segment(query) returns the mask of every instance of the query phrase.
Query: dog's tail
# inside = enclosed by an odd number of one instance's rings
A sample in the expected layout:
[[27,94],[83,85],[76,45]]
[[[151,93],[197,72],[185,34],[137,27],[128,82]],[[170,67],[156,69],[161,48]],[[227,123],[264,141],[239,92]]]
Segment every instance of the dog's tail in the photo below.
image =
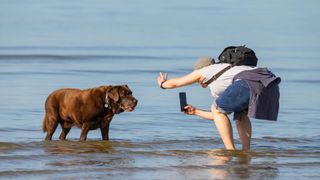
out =
[[47,121],[47,117],[45,116],[43,120],[42,127],[43,132],[47,132],[47,125],[46,127],[47,122],[45,121]]

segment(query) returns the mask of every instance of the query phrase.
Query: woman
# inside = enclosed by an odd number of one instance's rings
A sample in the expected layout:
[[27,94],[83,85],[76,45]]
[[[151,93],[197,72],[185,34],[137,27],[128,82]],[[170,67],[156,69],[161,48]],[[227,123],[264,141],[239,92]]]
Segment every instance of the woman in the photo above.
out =
[[[181,87],[195,83],[199,83],[204,88],[209,87],[214,100],[211,107],[211,111],[200,110],[188,104],[185,108],[185,113],[189,115],[196,115],[206,119],[213,120],[227,150],[235,150],[232,128],[227,113],[224,109],[230,109],[234,112],[240,112],[247,109],[250,94],[250,90],[247,84],[241,80],[231,87],[233,93],[235,88],[242,89],[242,94],[236,93],[224,94],[222,99],[219,100],[219,96],[231,85],[235,75],[243,71],[255,69],[255,67],[243,65],[239,66],[234,66],[225,72],[214,81],[211,83],[207,83],[211,78],[222,70],[231,65],[227,63],[214,63],[213,58],[203,57],[198,59],[192,72],[184,76],[176,78],[168,79],[167,74],[161,72],[157,80],[159,86],[163,89],[169,89]],[[237,117],[236,122],[238,131],[242,145],[243,150],[250,150],[251,130],[251,123],[249,118],[243,112],[243,115]],[[240,98],[236,101],[229,101],[229,100],[237,97]],[[236,109],[238,108],[244,106],[244,109]],[[220,104],[223,108],[219,107]],[[219,105],[217,105],[218,101]]]

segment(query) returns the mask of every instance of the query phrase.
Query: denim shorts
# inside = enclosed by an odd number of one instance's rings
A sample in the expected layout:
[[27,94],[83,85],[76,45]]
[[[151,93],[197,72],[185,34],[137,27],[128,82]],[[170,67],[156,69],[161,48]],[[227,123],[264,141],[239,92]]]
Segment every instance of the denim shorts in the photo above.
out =
[[217,109],[221,112],[224,113],[229,114],[233,112],[238,113],[245,111],[248,109],[249,102],[250,96],[250,88],[249,88],[247,83],[243,80],[238,80],[234,82],[234,83],[227,87],[227,88],[216,100]]

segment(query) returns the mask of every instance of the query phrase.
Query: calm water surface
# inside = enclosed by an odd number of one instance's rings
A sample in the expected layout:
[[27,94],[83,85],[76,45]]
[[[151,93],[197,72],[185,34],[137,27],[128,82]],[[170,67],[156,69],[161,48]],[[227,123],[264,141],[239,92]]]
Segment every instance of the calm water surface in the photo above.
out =
[[[0,178],[33,179],[79,179],[96,178],[119,179],[284,179],[292,178],[305,179],[319,179],[320,157],[320,77],[320,51],[319,39],[320,25],[317,20],[319,1],[279,1],[236,3],[232,1],[203,1],[199,2],[169,1],[151,2],[144,0],[134,2],[116,1],[96,1],[55,2],[18,1],[3,2],[0,9]],[[255,50],[259,58],[259,66],[267,66],[276,74],[282,78],[279,120],[275,122],[252,119],[253,131],[252,150],[248,152],[223,150],[223,145],[212,122],[192,116],[187,116],[179,112],[178,91],[186,91],[189,103],[206,110],[212,102],[208,89],[203,89],[196,85],[165,91],[157,87],[156,80],[159,71],[167,71],[170,77],[177,77],[190,72],[197,57],[206,55],[216,58],[224,47],[231,44],[246,44]],[[128,84],[139,101],[138,106],[134,112],[120,114],[114,117],[110,130],[110,141],[100,141],[100,131],[89,131],[87,142],[79,142],[80,129],[73,127],[66,141],[59,141],[60,128],[55,132],[53,141],[45,142],[41,126],[44,113],[44,103],[47,95],[56,89],[65,87],[88,88],[113,84]],[[241,148],[236,131],[234,131],[237,148]]]

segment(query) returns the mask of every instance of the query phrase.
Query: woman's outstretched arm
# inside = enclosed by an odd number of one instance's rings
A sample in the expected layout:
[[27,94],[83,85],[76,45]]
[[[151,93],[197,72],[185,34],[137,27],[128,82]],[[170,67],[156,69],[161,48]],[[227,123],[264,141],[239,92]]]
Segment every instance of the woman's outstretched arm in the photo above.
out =
[[204,79],[199,72],[199,71],[196,70],[184,76],[176,78],[168,79],[167,78],[167,74],[165,73],[160,72],[160,73],[158,77],[158,85],[163,88],[168,89],[170,89],[184,86],[195,83],[196,82],[200,82]]

